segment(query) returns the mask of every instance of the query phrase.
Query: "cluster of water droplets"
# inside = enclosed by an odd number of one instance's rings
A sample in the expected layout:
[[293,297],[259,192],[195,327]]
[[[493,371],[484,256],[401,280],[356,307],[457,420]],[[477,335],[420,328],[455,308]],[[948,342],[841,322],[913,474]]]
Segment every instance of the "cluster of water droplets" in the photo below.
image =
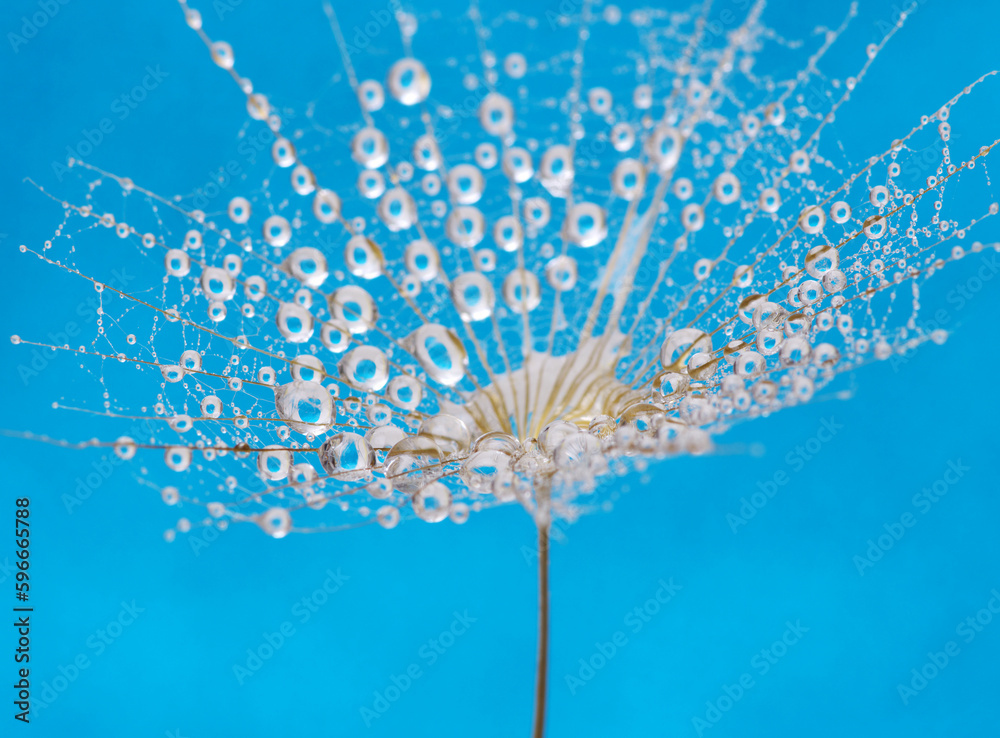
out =
[[[273,536],[376,522],[391,529],[404,517],[463,523],[472,511],[517,501],[543,521],[605,505],[600,483],[659,457],[710,451],[713,437],[734,423],[808,401],[840,373],[945,337],[917,323],[921,282],[948,263],[984,247],[966,235],[998,209],[980,196],[971,216],[948,216],[945,193],[978,175],[970,190],[982,193],[989,146],[953,153],[949,117],[979,80],[853,167],[825,134],[898,26],[859,58],[854,77],[823,80],[825,95],[805,97],[844,28],[819,29],[809,49],[782,41],[764,25],[761,2],[724,33],[715,31],[697,7],[688,12],[622,11],[585,3],[554,20],[512,13],[485,20],[474,2],[453,49],[438,49],[433,26],[455,21],[397,11],[392,20],[402,52],[397,60],[354,53],[331,5],[316,8],[342,53],[334,120],[317,125],[324,101],[312,104],[308,126],[237,73],[233,48],[210,37],[198,11],[180,0],[187,22],[242,91],[251,121],[242,134],[268,143],[262,162],[222,194],[168,199],[86,162],[71,162],[87,182],[84,202],[64,202],[65,222],[37,255],[93,284],[103,300],[98,334],[88,346],[62,347],[101,365],[105,386],[116,363],[156,394],[149,417],[116,405],[106,388],[103,416],[153,420],[154,433],[109,442],[123,459],[159,453],[178,479],[159,489],[165,503],[186,508],[175,530],[251,521]],[[72,256],[116,236],[163,265],[163,283],[116,288],[107,275],[85,275]],[[803,65],[786,79],[760,71],[757,58],[774,44],[801,54]],[[148,340],[128,331],[129,322],[153,327]],[[606,55],[600,64],[587,65],[592,47]],[[921,168],[906,167],[919,152]]]

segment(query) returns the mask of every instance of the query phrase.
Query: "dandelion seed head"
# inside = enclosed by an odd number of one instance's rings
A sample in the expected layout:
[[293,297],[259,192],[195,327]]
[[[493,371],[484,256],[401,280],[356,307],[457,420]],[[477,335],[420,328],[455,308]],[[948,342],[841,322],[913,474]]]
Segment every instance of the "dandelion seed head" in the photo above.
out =
[[[604,508],[606,482],[654,459],[711,452],[713,440],[734,424],[808,402],[844,373],[947,337],[919,326],[920,284],[967,252],[958,242],[998,208],[984,201],[987,156],[995,143],[956,145],[950,114],[987,79],[975,81],[901,137],[878,142],[860,164],[849,161],[830,130],[837,114],[898,29],[867,49],[850,77],[832,80],[820,98],[806,96],[845,25],[798,46],[771,33],[759,3],[725,33],[712,33],[697,9],[687,12],[581,7],[557,18],[527,18],[512,12],[487,20],[473,3],[462,48],[435,49],[436,15],[398,13],[383,33],[399,37],[398,59],[356,50],[330,5],[321,5],[343,59],[335,100],[309,100],[305,117],[276,90],[256,90],[235,50],[181,0],[187,22],[242,93],[259,153],[243,175],[186,197],[166,198],[92,163],[70,160],[83,192],[64,201],[65,220],[37,255],[92,284],[101,300],[97,337],[72,351],[96,365],[105,390],[118,380],[149,388],[141,411],[108,398],[101,414],[148,423],[108,444],[121,459],[163,453],[163,502],[189,511],[202,506],[212,524],[251,522],[273,537],[373,523],[392,529],[404,519],[464,523],[471,513],[508,503],[521,504],[540,521]],[[93,249],[127,249],[161,266],[159,283],[117,285],[110,274],[76,266]],[[789,77],[761,68],[760,53],[775,44],[809,59]],[[588,64],[592,46],[611,50],[612,63]]]

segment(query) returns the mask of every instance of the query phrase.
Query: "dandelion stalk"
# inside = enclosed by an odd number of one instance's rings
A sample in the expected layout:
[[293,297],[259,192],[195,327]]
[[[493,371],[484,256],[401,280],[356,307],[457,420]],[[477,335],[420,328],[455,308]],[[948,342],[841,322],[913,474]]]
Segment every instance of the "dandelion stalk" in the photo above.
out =
[[539,570],[539,634],[536,679],[535,708],[533,738],[542,738],[544,731],[546,704],[548,660],[549,604],[549,522],[538,524]]

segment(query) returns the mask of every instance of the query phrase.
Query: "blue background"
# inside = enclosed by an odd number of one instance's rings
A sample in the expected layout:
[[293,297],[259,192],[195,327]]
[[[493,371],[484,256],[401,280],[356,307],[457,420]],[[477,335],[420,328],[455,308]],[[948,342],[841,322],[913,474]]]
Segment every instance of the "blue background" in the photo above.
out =
[[[995,370],[1000,354],[996,324],[1000,285],[992,281],[961,311],[951,309],[947,345],[922,348],[898,373],[886,362],[858,371],[852,399],[820,401],[736,428],[712,457],[675,459],[622,481],[624,493],[611,514],[591,515],[571,527],[553,550],[550,736],[697,735],[692,721],[747,671],[757,683],[708,732],[712,736],[992,736],[998,733],[1000,624],[992,623],[966,645],[954,631],[1000,588]],[[252,526],[236,526],[196,555],[184,537],[169,545],[160,536],[176,516],[121,469],[70,515],[59,500],[98,456],[3,438],[3,513],[12,517],[15,496],[32,498],[32,677],[36,694],[81,652],[92,662],[27,729],[14,723],[8,692],[1,694],[0,734],[139,736],[319,735],[514,736],[530,732],[536,634],[536,573],[523,554],[535,544],[533,526],[514,506],[474,516],[465,526],[407,524],[391,532],[368,528],[336,535],[268,539]],[[90,160],[166,194],[191,192],[234,153],[244,102],[228,77],[213,66],[174,2],[111,3],[71,0],[17,53],[0,42],[3,99],[0,244],[3,332],[39,337],[62,326],[88,292],[16,250],[20,242],[36,247],[53,232],[60,211],[20,179],[29,176],[59,192],[51,166],[108,112],[111,101],[158,64],[170,75],[100,146]],[[849,105],[854,116],[836,132],[854,160],[874,152],[996,63],[1000,5],[927,0],[889,47]],[[281,90],[284,100],[313,100],[339,62],[318,2],[245,0],[221,21],[202,3],[209,34],[233,42],[238,62],[263,90]],[[25,387],[17,370],[29,352],[0,342],[1,426],[82,439],[97,433],[85,418],[53,412],[51,400],[95,399],[98,387],[72,356],[60,356]],[[725,521],[760,482],[789,467],[785,456],[831,417],[844,428],[736,535]],[[624,622],[670,576],[683,589],[573,696],[565,682]],[[847,4],[778,3],[764,17],[788,37],[807,37],[814,24],[838,24]],[[854,68],[894,6],[867,1],[838,51]],[[996,84],[971,98],[961,135],[986,144],[999,132]],[[896,688],[949,640],[958,640],[962,652],[906,706]],[[851,559],[908,510],[918,523],[863,577]],[[287,620],[297,632],[241,687],[232,668]],[[359,712],[414,662],[424,674],[367,730]],[[958,459],[971,469],[926,515],[917,512],[910,499]],[[321,586],[330,567],[351,578],[305,625],[291,612],[295,602]],[[750,664],[754,655],[782,636],[789,619],[810,629],[763,677]],[[947,293],[973,276],[980,259],[970,257],[948,269],[923,292],[926,305],[947,305]],[[433,666],[419,655],[419,648],[450,625],[457,610],[477,620]],[[98,657],[87,641],[133,599],[144,612]],[[0,13],[0,32],[17,31],[38,3],[8,0]],[[0,628],[0,684],[11,683],[14,632]],[[13,552],[12,524],[0,538],[0,563]],[[0,604],[13,601],[12,577],[0,583]],[[368,8],[343,8],[348,26]],[[996,241],[991,225],[972,237]],[[755,443],[766,445],[762,456],[745,453]]]

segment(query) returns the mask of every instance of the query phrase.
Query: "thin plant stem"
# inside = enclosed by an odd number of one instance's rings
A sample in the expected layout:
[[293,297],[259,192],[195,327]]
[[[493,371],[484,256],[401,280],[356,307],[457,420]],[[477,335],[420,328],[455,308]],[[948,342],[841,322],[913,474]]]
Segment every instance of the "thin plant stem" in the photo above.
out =
[[538,525],[539,559],[539,634],[537,664],[533,738],[543,738],[546,708],[548,659],[549,607],[549,537],[548,522]]

